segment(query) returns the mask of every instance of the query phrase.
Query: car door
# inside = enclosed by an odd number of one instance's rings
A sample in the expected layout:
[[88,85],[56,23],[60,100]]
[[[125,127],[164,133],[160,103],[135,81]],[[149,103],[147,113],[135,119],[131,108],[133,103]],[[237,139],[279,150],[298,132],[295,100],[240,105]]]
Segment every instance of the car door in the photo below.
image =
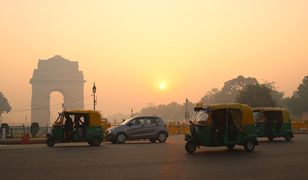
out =
[[127,126],[126,129],[126,133],[130,139],[134,139],[139,137],[142,130],[142,127],[143,119],[139,118],[136,118],[132,120],[125,126]]
[[158,118],[154,117],[148,117],[144,119],[143,129],[143,133],[145,138],[149,138],[157,136],[156,131],[158,127]]

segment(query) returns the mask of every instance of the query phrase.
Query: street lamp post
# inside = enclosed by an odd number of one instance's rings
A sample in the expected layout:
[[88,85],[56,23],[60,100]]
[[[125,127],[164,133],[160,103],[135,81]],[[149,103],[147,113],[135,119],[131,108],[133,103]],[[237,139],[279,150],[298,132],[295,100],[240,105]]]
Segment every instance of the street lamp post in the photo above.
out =
[[188,106],[188,100],[186,97],[185,106],[185,115],[186,125],[189,117]]
[[96,94],[96,87],[94,82],[92,89],[93,97],[93,109],[95,110],[96,101],[96,97],[95,92]]

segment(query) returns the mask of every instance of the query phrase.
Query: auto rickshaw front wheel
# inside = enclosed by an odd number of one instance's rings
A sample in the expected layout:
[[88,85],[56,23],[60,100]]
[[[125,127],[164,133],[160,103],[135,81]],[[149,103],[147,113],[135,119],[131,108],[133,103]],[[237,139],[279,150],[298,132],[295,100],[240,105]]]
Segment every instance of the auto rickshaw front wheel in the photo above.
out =
[[249,152],[253,151],[255,147],[255,143],[252,141],[247,141],[244,145],[245,150],[248,152]]
[[52,137],[48,137],[46,141],[46,143],[49,147],[53,147],[55,144],[55,139]]
[[185,150],[189,153],[191,154],[195,152],[197,146],[194,142],[190,140],[191,141],[187,141],[185,145]]
[[116,136],[116,140],[118,144],[124,144],[126,141],[126,135],[124,133],[120,133]]

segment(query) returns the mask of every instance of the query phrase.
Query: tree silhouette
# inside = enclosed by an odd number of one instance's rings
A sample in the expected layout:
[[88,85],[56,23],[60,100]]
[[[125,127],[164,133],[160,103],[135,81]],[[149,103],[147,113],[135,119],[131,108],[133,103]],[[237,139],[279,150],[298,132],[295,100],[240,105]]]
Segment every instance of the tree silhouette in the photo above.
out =
[[7,98],[4,96],[2,92],[0,92],[0,115],[5,112],[7,113],[11,111],[11,107],[8,102]]
[[219,103],[230,103],[235,102],[235,98],[239,91],[243,89],[245,86],[253,84],[258,84],[258,80],[257,82],[256,78],[250,77],[245,78],[245,77],[241,75],[236,78],[229,80],[225,82],[223,88],[220,90],[216,88],[214,88],[210,91],[207,92],[205,96],[201,99],[202,102],[206,104]]
[[246,87],[239,91],[238,95],[236,97],[236,102],[250,105],[252,107],[273,107],[277,105],[277,101],[274,97],[274,95],[276,92],[276,90],[272,87],[265,84],[250,84],[252,85],[247,85]]
[[308,96],[308,76],[305,76],[301,83],[291,97],[287,98],[286,97],[286,102],[287,106],[292,113],[294,115],[298,117],[304,112],[308,112],[308,100],[307,102]]

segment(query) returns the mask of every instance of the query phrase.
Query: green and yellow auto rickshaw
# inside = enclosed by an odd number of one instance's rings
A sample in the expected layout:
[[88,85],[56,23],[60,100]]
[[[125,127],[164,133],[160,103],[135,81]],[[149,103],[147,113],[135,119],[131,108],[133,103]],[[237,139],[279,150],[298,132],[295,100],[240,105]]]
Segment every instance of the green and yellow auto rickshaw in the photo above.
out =
[[54,146],[56,143],[67,142],[87,142],[91,146],[99,146],[103,139],[104,129],[103,131],[102,124],[101,115],[99,112],[90,110],[72,110],[70,111],[64,111],[58,114],[59,116],[53,125],[52,132],[47,134],[47,140],[46,144],[50,147]]
[[256,108],[253,108],[254,117],[256,121],[257,135],[259,137],[267,137],[272,142],[274,138],[279,137],[284,137],[286,141],[290,141],[294,137],[293,134],[290,116],[288,111],[286,109],[277,107],[260,107]]
[[237,145],[243,145],[247,152],[253,151],[256,145],[258,144],[254,118],[253,117],[252,109],[248,105],[232,103],[227,104],[216,104],[204,106],[195,106],[195,112],[190,122],[190,134],[186,134],[185,137],[186,144],[185,145],[185,150],[189,153],[193,153],[196,149],[196,147],[200,148],[200,146],[212,147],[225,146],[230,149],[232,149]]

